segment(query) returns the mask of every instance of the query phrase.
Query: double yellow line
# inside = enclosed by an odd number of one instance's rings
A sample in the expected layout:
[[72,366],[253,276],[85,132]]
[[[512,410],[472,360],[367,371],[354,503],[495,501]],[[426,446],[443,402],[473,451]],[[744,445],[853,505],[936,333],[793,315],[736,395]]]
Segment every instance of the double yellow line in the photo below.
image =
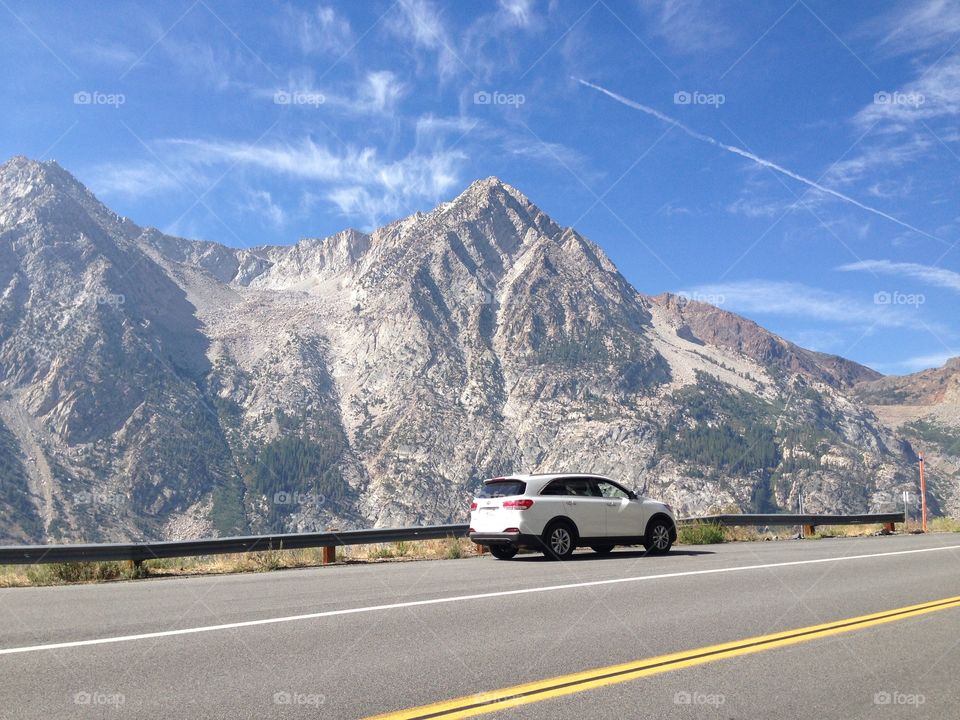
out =
[[448,720],[471,717],[658,674],[720,660],[810,641],[938,611],[960,607],[960,596],[822,624],[659,656],[479,693],[415,708],[378,715],[367,720]]

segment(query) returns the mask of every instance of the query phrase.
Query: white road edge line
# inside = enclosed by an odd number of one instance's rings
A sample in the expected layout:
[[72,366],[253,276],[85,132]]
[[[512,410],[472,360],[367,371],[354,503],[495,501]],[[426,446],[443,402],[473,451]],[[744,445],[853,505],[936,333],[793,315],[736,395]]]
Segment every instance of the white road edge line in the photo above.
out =
[[939,547],[784,562],[667,573],[564,584],[430,599],[344,609],[280,617],[121,636],[0,649],[0,655],[4,655],[98,645],[192,634],[346,615],[509,596],[673,578],[760,570],[772,568],[808,565],[955,550],[960,550],[960,545]]

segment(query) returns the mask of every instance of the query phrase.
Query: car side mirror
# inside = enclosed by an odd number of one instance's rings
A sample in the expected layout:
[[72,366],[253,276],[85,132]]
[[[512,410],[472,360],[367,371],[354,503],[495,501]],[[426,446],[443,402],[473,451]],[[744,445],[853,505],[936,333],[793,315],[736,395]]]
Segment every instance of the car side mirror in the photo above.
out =
[[639,496],[636,492],[631,490],[632,491],[628,491],[630,500],[638,500]]

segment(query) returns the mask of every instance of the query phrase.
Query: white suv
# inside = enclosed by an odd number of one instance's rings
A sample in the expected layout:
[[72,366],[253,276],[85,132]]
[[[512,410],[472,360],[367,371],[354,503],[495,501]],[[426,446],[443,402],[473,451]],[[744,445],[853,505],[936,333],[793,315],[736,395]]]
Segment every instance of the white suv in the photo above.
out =
[[510,559],[523,547],[536,548],[552,559],[567,559],[577,546],[587,546],[601,554],[609,553],[615,545],[643,544],[647,551],[654,554],[666,554],[676,539],[676,516],[669,505],[640,496],[604,476],[585,474],[544,474],[540,475],[515,475],[486,480],[482,489],[471,505],[469,536],[473,542],[488,547],[497,559]]

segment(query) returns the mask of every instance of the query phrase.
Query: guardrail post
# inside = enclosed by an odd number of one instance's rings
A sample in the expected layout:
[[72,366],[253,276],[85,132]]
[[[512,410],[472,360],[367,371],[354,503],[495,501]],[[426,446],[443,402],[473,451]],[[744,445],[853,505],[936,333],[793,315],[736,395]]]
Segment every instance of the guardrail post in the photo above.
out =
[[811,524],[804,524],[803,527],[803,533],[805,537],[809,537],[815,535],[815,526]]
[[[322,546],[322,565],[327,565],[337,563],[336,552],[336,545],[328,545],[326,546]],[[336,532],[338,528],[327,528],[327,532]]]

